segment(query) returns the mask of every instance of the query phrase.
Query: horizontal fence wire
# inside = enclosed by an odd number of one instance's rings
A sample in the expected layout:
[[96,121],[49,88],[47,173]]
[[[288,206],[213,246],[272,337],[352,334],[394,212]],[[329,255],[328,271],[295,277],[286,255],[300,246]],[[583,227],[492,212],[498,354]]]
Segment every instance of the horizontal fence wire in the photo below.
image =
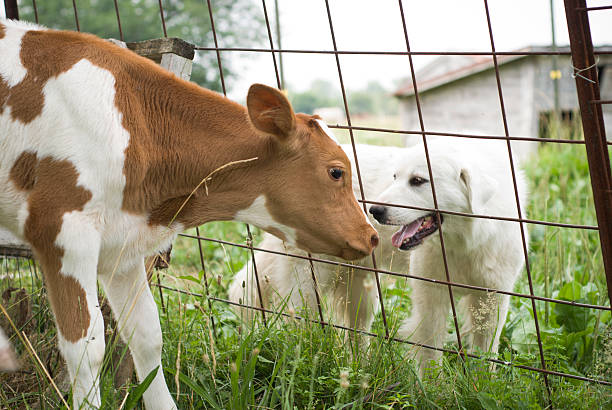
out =
[[[597,226],[526,219],[521,214],[512,154],[511,141],[551,143],[585,145],[585,140],[555,139],[511,136],[507,124],[497,57],[552,56],[572,56],[568,48],[551,51],[530,49],[514,51],[497,51],[495,47],[487,0],[484,3],[491,45],[491,51],[414,51],[410,49],[404,17],[402,0],[398,0],[407,47],[406,51],[339,50],[334,37],[333,22],[328,0],[324,0],[332,38],[334,50],[281,49],[274,46],[265,0],[262,4],[270,48],[219,47],[210,0],[207,1],[215,47],[196,46],[195,50],[216,52],[222,88],[225,95],[226,89],[220,52],[238,52],[271,53],[277,85],[282,88],[276,57],[276,52],[281,57],[283,53],[306,54],[326,54],[335,56],[342,93],[347,125],[329,124],[330,128],[348,130],[353,148],[361,194],[360,202],[364,207],[368,204],[383,205],[434,212],[440,223],[440,215],[444,214],[474,218],[490,219],[520,223],[530,294],[525,294],[453,282],[450,278],[444,249],[442,253],[445,263],[446,281],[427,278],[377,268],[374,256],[372,268],[313,257],[273,251],[255,247],[248,225],[248,245],[201,236],[197,230],[197,235],[180,234],[185,237],[197,240],[201,251],[201,240],[250,249],[260,307],[240,304],[208,295],[208,284],[206,290],[210,310],[212,300],[260,311],[265,322],[265,313],[279,313],[265,308],[263,304],[254,251],[275,253],[284,256],[309,260],[319,311],[318,323],[373,336],[378,335],[362,330],[349,328],[323,321],[313,262],[333,264],[339,266],[373,272],[375,275],[383,317],[386,337],[396,341],[469,357],[479,358],[472,354],[463,352],[452,291],[453,287],[504,294],[531,300],[536,328],[541,364],[541,368],[514,364],[491,358],[486,359],[492,362],[543,373],[549,401],[551,393],[546,375],[555,375],[608,385],[612,384],[605,381],[548,370],[545,361],[536,310],[535,301],[568,305],[576,307],[611,311],[610,307],[544,297],[534,295],[523,223],[597,231]],[[470,214],[439,209],[434,194],[434,208],[424,208],[406,205],[383,203],[366,199],[363,193],[361,176],[353,134],[354,130],[412,135],[422,135],[427,157],[427,163],[433,190],[433,178],[430,161],[427,151],[427,135],[506,141],[514,186],[518,213],[517,218]],[[500,102],[505,135],[481,135],[447,132],[434,132],[426,130],[421,113],[416,79],[411,56],[490,56],[493,61]],[[404,130],[356,126],[352,124],[339,60],[340,55],[408,56],[414,92],[418,107],[421,130]],[[423,281],[448,286],[459,351],[440,348],[389,337],[389,331],[384,313],[384,306],[378,274],[384,274]],[[167,35],[162,0],[159,0],[160,15],[165,38]],[[611,55],[612,50],[598,50],[595,55]],[[203,255],[201,261],[207,285],[206,272]],[[608,104],[608,100],[591,101],[596,104]],[[589,12],[609,7],[585,8]],[[119,14],[117,9],[117,23],[121,34]],[[440,239],[444,247],[444,239],[440,228]],[[182,291],[158,284],[168,290]]]
[[[529,262],[523,222],[568,228],[599,230],[596,226],[569,224],[524,219],[521,214],[511,149],[510,141],[525,141],[555,143],[585,144],[585,140],[552,140],[524,137],[511,137],[507,125],[496,56],[511,55],[571,55],[567,52],[530,52],[508,53],[495,51],[487,2],[485,6],[489,28],[492,51],[484,53],[449,53],[411,52],[408,41],[403,13],[402,1],[398,1],[403,22],[407,45],[407,52],[361,52],[339,51],[335,42],[332,19],[328,0],[325,1],[334,51],[310,50],[286,50],[274,48],[265,4],[262,0],[270,45],[270,49],[219,48],[216,43],[214,48],[197,47],[198,50],[231,51],[271,52],[278,85],[280,89],[279,75],[274,52],[327,54],[335,55],[342,93],[347,125],[330,125],[331,128],[348,130],[354,155],[355,165],[360,187],[362,204],[378,204],[393,206],[397,204],[386,204],[365,200],[359,165],[353,134],[354,130],[389,132],[393,133],[422,135],[427,156],[427,142],[426,135],[445,135],[456,137],[507,140],[518,211],[518,218],[497,217],[486,215],[474,215],[455,212],[446,212],[446,214],[521,222],[521,233],[530,289],[529,295],[451,282],[441,228],[439,231],[447,281],[441,281],[378,269],[373,257],[373,268],[335,262],[313,257],[309,254],[305,256],[278,252],[271,253],[309,260],[319,316],[317,323],[374,337],[374,333],[327,322],[323,318],[316,276],[314,270],[313,261],[374,272],[378,291],[386,338],[392,340],[469,357],[480,358],[476,355],[463,353],[458,322],[454,304],[453,287],[459,287],[487,292],[494,292],[531,299],[540,356],[541,367],[524,366],[493,359],[487,359],[494,363],[509,365],[542,373],[548,394],[549,403],[552,403],[551,392],[547,375],[555,375],[604,384],[611,384],[605,381],[547,370],[535,305],[536,300],[552,303],[568,304],[576,307],[591,308],[610,311],[609,307],[539,297],[534,294],[532,280],[529,271]],[[489,55],[493,58],[497,81],[505,132],[505,136],[490,136],[450,133],[436,133],[426,132],[419,108],[419,116],[421,123],[421,131],[393,130],[369,127],[360,127],[352,125],[338,57],[343,54],[406,55],[410,60],[413,55]],[[389,330],[385,319],[383,298],[380,288],[379,273],[425,281],[448,286],[459,351],[455,351],[416,343],[389,336]],[[214,297],[216,301],[270,313],[279,313],[265,308],[261,301],[259,278],[255,277],[261,308]],[[253,246],[250,234],[248,246],[211,238],[204,238],[209,241],[247,248],[252,252],[256,250],[266,252],[270,251]],[[417,86],[411,59],[410,62],[414,93],[419,107]],[[438,207],[434,193],[434,208],[424,210],[436,213],[439,223],[441,211]],[[429,173],[433,191],[433,177],[429,157],[427,157]],[[256,261],[252,253],[253,269],[256,269]],[[184,233],[185,238],[192,236]],[[418,207],[404,206],[413,209]]]
[[[248,309],[256,311],[263,311],[269,314],[281,316],[289,319],[293,319],[318,324],[356,333],[373,338],[384,337],[384,335],[380,335],[372,332],[340,325],[332,322],[327,322],[303,317],[299,315],[248,305],[217,297],[211,296],[210,299],[217,302],[221,302],[229,305]],[[467,356],[474,359],[485,360],[492,363],[508,366],[530,371],[575,379],[608,386],[612,386],[612,382],[594,378],[556,371],[525,365],[515,363],[498,359],[480,356],[470,353],[463,353]],[[418,343],[396,337],[389,337],[388,340],[401,343],[456,355],[461,354],[456,350],[434,346],[423,343]],[[166,285],[153,283],[152,286],[159,287],[166,290],[198,298],[206,298],[206,295],[188,290],[171,287]]]
[[[212,47],[196,46],[194,50],[207,51],[251,52],[266,52],[283,53],[306,54],[352,55],[383,55],[400,56],[404,55],[421,56],[535,56],[562,55],[571,56],[571,52],[567,51],[498,51],[494,52],[486,51],[387,51],[378,51],[372,50],[368,51],[344,50],[298,49],[279,49],[236,47]],[[595,50],[594,55],[612,55],[612,50]]]
[[[339,82],[341,87],[344,109],[349,127],[351,126],[351,121],[348,103],[342,73],[339,57],[336,53],[335,58],[338,74]],[[360,195],[363,201],[365,199],[364,190],[355,143],[354,137],[352,129],[349,129],[349,135],[351,140],[351,144],[354,157],[356,172],[358,178]],[[387,338],[389,335],[385,309],[382,300],[382,295],[379,276],[377,272],[374,273],[381,310],[381,315]],[[332,18],[329,5],[329,1],[325,0],[326,10],[329,24],[330,32],[334,50],[337,50],[337,47]],[[375,254],[372,252],[371,257],[374,268],[376,268],[376,261]],[[366,205],[364,202],[363,207],[364,213],[367,213]]]
[[[572,301],[544,297],[491,288],[428,278],[394,271],[341,262],[310,256],[306,256],[288,252],[283,252],[252,246],[253,250],[261,252],[285,256],[300,259],[307,260],[349,268],[385,274],[393,276],[423,281],[462,288],[492,293],[496,293],[548,302],[607,311],[612,311],[612,308],[608,306],[588,304]],[[251,249],[248,245],[238,243],[210,237],[200,237],[182,232],[179,236],[194,239],[198,239],[210,242],[237,247],[245,249]]]
[[577,8],[576,10],[581,11],[593,11],[604,10],[608,10],[612,9],[612,5],[608,5],[610,6],[604,6],[586,7],[582,8],[582,7]]
[[[414,67],[412,55],[408,54],[408,59],[412,84],[414,92],[415,100],[425,155],[433,200],[434,204],[434,208],[439,209],[438,204],[433,174],[425,130],[424,120],[419,96],[418,85],[416,78],[416,71]],[[438,227],[438,236],[440,240],[440,246],[443,260],[444,270],[447,283],[451,282],[450,274],[447,257],[442,226],[442,217],[440,211],[435,211],[435,216]],[[456,309],[453,291],[453,287],[448,283],[447,288],[449,294],[451,309],[456,335],[457,342],[462,359],[464,359],[462,340]],[[404,13],[402,0],[398,0],[399,10],[402,23],[404,38],[408,52],[411,50]],[[381,298],[380,305],[384,304]]]
[[[363,202],[366,203],[378,205],[386,205],[392,207],[437,212],[444,214],[467,217],[470,218],[487,219],[514,222],[519,222],[537,225],[541,225],[566,228],[572,228],[586,230],[599,230],[598,226],[573,224],[538,220],[497,216],[476,214],[433,208],[421,207],[410,205],[399,204],[384,202],[364,200]],[[362,199],[357,201],[362,202]]]
[[[507,136],[472,134],[432,131],[425,131],[425,135],[438,136],[443,136],[478,139],[493,140],[505,140],[529,142],[550,143],[573,144],[585,145],[585,140],[561,139],[514,136]],[[422,135],[423,131],[409,130],[400,130],[396,129],[354,126],[349,126],[328,124],[329,128],[358,130],[367,131],[389,133],[394,133],[412,135]],[[592,101],[592,103],[611,104],[612,100],[599,100],[597,101]],[[612,141],[607,141],[608,145],[612,145]]]
[[[493,60],[497,86],[500,106],[505,135],[507,137],[510,135],[508,125],[504,100],[497,56],[493,55]],[[524,223],[519,224],[521,234],[521,238],[525,264],[525,269],[528,280],[530,296],[535,296],[529,258],[528,253],[526,236]],[[509,139],[507,139],[507,147],[516,203],[518,218],[522,219],[522,212],[516,175],[511,143]],[[538,346],[542,369],[546,370],[546,364],[536,304],[534,299],[531,299],[532,311],[536,332]],[[488,4],[488,0],[484,0],[484,6],[492,52],[495,52],[495,44],[489,9]],[[546,373],[544,373],[544,382],[547,390],[549,406],[552,407],[551,389],[548,378]]]
[[[354,152],[355,164],[361,189],[361,198],[357,200],[365,208],[367,204],[381,205],[426,211],[435,214],[439,222],[442,214],[520,223],[530,294],[453,282],[446,261],[446,251],[442,249],[445,262],[446,280],[439,280],[378,268],[373,254],[373,267],[364,266],[321,258],[271,250],[254,246],[249,225],[247,245],[200,235],[199,228],[194,235],[184,233],[179,236],[197,240],[205,284],[205,295],[156,283],[150,283],[162,289],[207,299],[213,328],[214,324],[212,301],[262,312],[262,322],[266,322],[266,313],[319,324],[372,337],[381,337],[381,335],[365,330],[349,327],[323,320],[313,262],[322,263],[371,272],[375,275],[383,317],[385,333],[382,337],[388,340],[470,358],[485,360],[497,364],[535,372],[542,374],[550,398],[551,392],[546,375],[569,378],[608,386],[612,386],[612,382],[589,377],[576,375],[547,369],[538,322],[535,301],[603,311],[612,311],[611,306],[597,305],[534,295],[523,224],[543,225],[567,229],[571,228],[599,232],[598,226],[527,219],[521,215],[513,161],[511,142],[531,142],[586,145],[585,140],[535,138],[510,135],[506,117],[497,57],[554,56],[572,56],[569,47],[561,47],[554,51],[534,48],[512,51],[497,51],[495,47],[487,0],[483,2],[488,26],[491,51],[415,51],[410,49],[404,17],[402,1],[398,0],[407,48],[405,51],[343,50],[337,48],[334,33],[332,16],[328,0],[324,0],[333,44],[333,50],[310,49],[291,49],[275,48],[265,0],[261,0],[270,48],[219,47],[211,0],[206,0],[215,46],[196,46],[195,50],[215,52],[223,91],[226,95],[226,88],[220,52],[271,53],[278,88],[282,87],[276,56],[282,57],[283,53],[300,54],[335,55],[347,124],[329,124],[330,128],[348,130]],[[358,126],[351,123],[349,108],[343,81],[339,55],[408,56],[415,98],[419,107],[418,88],[411,56],[491,56],[496,77],[505,135],[484,135],[448,132],[427,131],[419,108],[420,130],[408,130]],[[433,178],[430,161],[427,151],[427,136],[439,136],[506,141],[513,178],[518,214],[516,218],[475,214],[439,209],[433,191],[435,207],[427,208],[367,200],[363,192],[361,177],[353,134],[354,130],[422,136],[433,190]],[[541,367],[535,367],[477,355],[463,351],[454,303],[453,288],[460,288],[523,298],[531,301],[538,342]],[[406,340],[390,335],[385,315],[384,301],[380,286],[379,274],[422,281],[448,287],[459,350],[449,349]],[[319,321],[269,309],[263,305],[254,251],[275,254],[309,261],[319,309]],[[202,241],[239,247],[250,251],[257,286],[259,307],[236,302],[210,295]],[[160,17],[164,37],[168,36],[162,0],[158,0]],[[584,13],[612,9],[612,5],[577,8]],[[114,1],[119,37],[124,40],[117,0]],[[77,3],[72,1],[76,30],[80,31]],[[594,55],[612,55],[612,49],[594,50]],[[611,104],[612,100],[591,100],[591,104]],[[35,18],[38,23],[38,13],[36,1],[32,0]],[[440,228],[439,235],[443,246],[444,239]],[[18,14],[16,8],[12,13]]]

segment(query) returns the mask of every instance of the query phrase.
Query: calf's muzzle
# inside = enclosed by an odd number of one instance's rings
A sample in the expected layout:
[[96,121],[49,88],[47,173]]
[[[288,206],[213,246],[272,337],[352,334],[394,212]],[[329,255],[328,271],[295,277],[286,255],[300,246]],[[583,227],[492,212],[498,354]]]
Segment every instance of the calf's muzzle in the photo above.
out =
[[341,258],[348,260],[353,260],[362,258],[366,256],[370,255],[379,242],[379,237],[377,231],[369,224],[364,227],[362,238],[358,241],[347,241],[347,248],[343,248]]

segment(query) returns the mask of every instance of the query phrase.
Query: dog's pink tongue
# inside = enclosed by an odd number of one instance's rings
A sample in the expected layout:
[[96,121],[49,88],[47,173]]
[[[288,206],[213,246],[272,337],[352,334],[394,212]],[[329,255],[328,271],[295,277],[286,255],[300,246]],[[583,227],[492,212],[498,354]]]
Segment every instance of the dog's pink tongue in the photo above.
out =
[[415,234],[420,226],[422,222],[422,218],[419,218],[410,224],[402,226],[400,230],[393,234],[391,239],[393,246],[398,248],[401,246],[405,239],[409,238]]

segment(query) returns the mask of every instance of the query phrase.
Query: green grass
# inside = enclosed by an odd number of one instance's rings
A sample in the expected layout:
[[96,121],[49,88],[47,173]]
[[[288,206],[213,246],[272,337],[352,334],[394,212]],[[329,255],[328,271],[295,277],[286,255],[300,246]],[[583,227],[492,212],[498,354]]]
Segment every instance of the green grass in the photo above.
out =
[[[206,298],[163,291],[165,313],[160,311],[164,338],[163,364],[167,381],[181,409],[222,408],[281,408],[286,409],[321,408],[542,408],[548,406],[548,397],[541,375],[514,367],[498,365],[492,372],[487,362],[469,359],[464,366],[455,354],[445,354],[443,364],[422,380],[415,376],[409,346],[383,339],[384,330],[379,316],[372,331],[377,334],[367,349],[352,351],[343,332],[307,321],[287,320],[269,314],[266,327],[256,315],[257,326],[245,326],[230,307],[215,301],[210,315]],[[530,243],[529,258],[535,295],[609,306],[597,232],[537,225],[529,225]],[[607,311],[538,302],[536,306],[548,369],[612,381],[612,321]],[[529,162],[526,172],[532,187],[527,213],[530,219],[589,225],[596,223],[584,146],[566,144],[543,144],[536,160]],[[531,301],[513,297],[500,348],[501,359],[530,366],[540,366]],[[232,277],[250,257],[249,250],[203,241],[202,246],[211,295],[225,298]],[[5,376],[0,376],[0,407],[28,408],[41,399],[41,408],[57,408],[61,403],[41,371],[28,362],[23,378],[30,383],[16,391]],[[611,408],[612,388],[575,380],[549,376],[554,408]],[[174,245],[172,264],[161,280],[168,285],[204,294],[204,274],[200,265],[198,241],[180,237]],[[38,284],[26,279],[20,284],[33,292],[32,299],[36,314],[30,334],[41,333],[33,342],[43,361],[53,359],[54,329],[49,324],[50,314]],[[410,309],[409,290],[402,280],[385,285],[384,298],[392,330]],[[203,236],[245,243],[247,235],[245,224],[213,223],[202,227]],[[113,371],[109,361],[102,377],[104,408],[118,408],[128,391],[135,391],[134,386],[117,390],[112,387]],[[515,287],[517,292],[530,293],[525,272]],[[254,229],[254,242],[258,241],[262,233]],[[14,271],[16,267],[6,265],[3,272]],[[23,345],[15,340],[16,348],[23,353]],[[159,304],[159,292],[153,289]]]

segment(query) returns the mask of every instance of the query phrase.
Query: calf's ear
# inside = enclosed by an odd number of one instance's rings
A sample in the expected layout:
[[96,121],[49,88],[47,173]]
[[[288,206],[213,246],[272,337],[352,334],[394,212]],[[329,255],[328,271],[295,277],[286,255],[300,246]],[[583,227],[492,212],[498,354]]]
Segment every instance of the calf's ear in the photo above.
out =
[[296,122],[295,115],[291,105],[283,93],[276,89],[262,84],[253,84],[250,88],[247,97],[247,107],[249,116],[252,123],[257,129],[266,133],[271,134],[281,139],[285,139],[291,135],[295,128]]
[[474,214],[481,214],[485,213],[485,206],[498,190],[498,183],[496,180],[485,174],[477,173],[469,167],[462,167],[460,174],[460,179],[466,190],[468,201],[469,211]]

